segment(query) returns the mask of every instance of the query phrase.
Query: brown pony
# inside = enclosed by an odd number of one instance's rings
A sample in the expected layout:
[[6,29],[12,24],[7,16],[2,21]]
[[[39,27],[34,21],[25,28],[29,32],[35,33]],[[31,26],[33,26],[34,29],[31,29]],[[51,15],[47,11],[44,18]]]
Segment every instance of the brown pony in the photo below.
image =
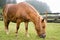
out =
[[28,22],[32,21],[35,25],[35,28],[38,35],[39,36],[42,38],[45,38],[46,34],[45,33],[45,29],[46,25],[44,24],[46,24],[45,20],[41,17],[35,8],[29,4],[25,2],[22,2],[18,4],[6,4],[3,9],[3,17],[5,26],[5,30],[8,35],[8,27],[10,22],[13,21],[11,22],[16,22],[16,26],[17,24],[16,29],[16,34],[18,34],[18,31],[20,23],[23,22],[25,23],[26,35],[28,34]]

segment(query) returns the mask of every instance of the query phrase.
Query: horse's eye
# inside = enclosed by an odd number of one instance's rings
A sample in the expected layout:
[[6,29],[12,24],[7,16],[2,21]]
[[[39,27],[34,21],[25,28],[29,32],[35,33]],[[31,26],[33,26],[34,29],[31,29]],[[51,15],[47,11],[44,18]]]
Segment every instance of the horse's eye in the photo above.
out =
[[45,28],[45,26],[41,27],[44,28]]

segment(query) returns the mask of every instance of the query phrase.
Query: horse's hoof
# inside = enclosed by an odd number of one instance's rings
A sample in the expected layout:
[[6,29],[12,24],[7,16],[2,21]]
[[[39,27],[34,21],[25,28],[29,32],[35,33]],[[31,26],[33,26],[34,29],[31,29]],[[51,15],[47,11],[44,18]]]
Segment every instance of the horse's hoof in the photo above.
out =
[[17,37],[18,35],[19,34],[14,35]]
[[30,37],[28,33],[26,36],[29,37]]
[[9,35],[9,32],[6,32],[7,35]]

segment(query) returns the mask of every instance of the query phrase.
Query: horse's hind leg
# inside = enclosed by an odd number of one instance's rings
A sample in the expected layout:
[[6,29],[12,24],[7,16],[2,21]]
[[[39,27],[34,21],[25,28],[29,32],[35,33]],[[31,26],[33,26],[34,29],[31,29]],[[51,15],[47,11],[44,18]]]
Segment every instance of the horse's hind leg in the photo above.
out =
[[25,24],[26,36],[29,37],[28,30],[28,22],[25,22]]
[[8,28],[10,21],[6,20],[4,20],[5,28],[6,34],[9,34],[8,29]]

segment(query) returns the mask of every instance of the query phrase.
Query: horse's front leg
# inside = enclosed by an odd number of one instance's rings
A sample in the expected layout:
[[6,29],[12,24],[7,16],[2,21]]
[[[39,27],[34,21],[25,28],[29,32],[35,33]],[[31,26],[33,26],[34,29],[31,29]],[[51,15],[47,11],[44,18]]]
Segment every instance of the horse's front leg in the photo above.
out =
[[28,22],[25,22],[25,27],[26,33],[25,33],[27,37],[29,37],[28,30]]
[[18,33],[19,26],[21,22],[21,20],[17,20],[16,25],[16,35],[17,37]]

